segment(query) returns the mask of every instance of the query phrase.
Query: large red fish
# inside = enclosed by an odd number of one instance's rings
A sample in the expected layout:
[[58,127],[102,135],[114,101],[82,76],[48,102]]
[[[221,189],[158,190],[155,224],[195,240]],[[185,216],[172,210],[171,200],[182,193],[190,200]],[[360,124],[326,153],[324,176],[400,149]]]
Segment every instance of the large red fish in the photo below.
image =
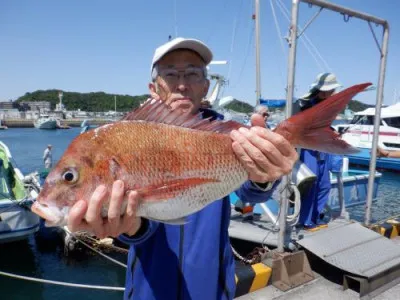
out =
[[[69,208],[79,199],[89,200],[96,187],[102,184],[106,185],[109,197],[113,182],[118,179],[123,180],[127,190],[137,190],[143,199],[138,207],[137,216],[168,223],[179,223],[182,219],[239,188],[248,178],[248,174],[234,154],[229,131],[245,126],[232,121],[225,122],[202,120],[198,116],[171,109],[162,102],[147,103],[128,115],[128,119],[103,126],[80,135],[73,140],[55,167],[48,176],[36,202],[32,205],[32,211],[47,220],[47,226],[66,225]],[[279,124],[274,131],[287,139],[293,146],[340,154],[350,153],[356,150],[340,139],[339,135],[329,128],[336,116],[356,94],[371,84],[367,83],[354,86],[336,94],[315,106],[288,119]],[[103,216],[107,215],[108,202],[103,209]]]

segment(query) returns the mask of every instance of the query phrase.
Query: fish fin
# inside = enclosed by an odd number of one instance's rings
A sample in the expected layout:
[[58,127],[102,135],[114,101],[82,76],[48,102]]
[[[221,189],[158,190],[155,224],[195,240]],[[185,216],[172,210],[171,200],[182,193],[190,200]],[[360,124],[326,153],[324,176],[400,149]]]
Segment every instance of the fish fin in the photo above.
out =
[[121,166],[115,157],[112,157],[109,161],[109,169],[110,173],[114,180],[116,180],[120,178]]
[[230,133],[232,130],[247,126],[231,120],[229,121],[212,121],[209,119],[202,119],[201,112],[195,115],[188,111],[184,111],[178,108],[178,109],[173,110],[170,106],[159,100],[149,100],[141,106],[133,111],[127,114],[122,120],[136,121],[140,120],[144,121],[160,123],[204,131],[208,131],[220,133]]
[[159,222],[171,225],[183,225],[187,224],[185,217],[174,219],[164,220],[148,217],[147,216],[144,218],[158,222]]
[[186,178],[182,179],[179,179],[163,182],[156,184],[151,185],[141,188],[137,190],[138,194],[140,195],[143,202],[155,202],[164,200],[165,202],[169,199],[173,198],[182,193],[183,190],[208,183],[219,182],[219,181],[215,179],[205,178]]
[[340,112],[344,110],[349,101],[358,93],[366,89],[372,83],[365,83],[350,87],[336,94],[308,109],[300,112],[279,124],[275,129],[274,132],[278,133],[285,137],[289,142],[298,147],[331,153],[342,154],[346,154],[358,152],[359,150],[353,147],[341,139],[341,136],[332,129],[330,127],[333,121]]

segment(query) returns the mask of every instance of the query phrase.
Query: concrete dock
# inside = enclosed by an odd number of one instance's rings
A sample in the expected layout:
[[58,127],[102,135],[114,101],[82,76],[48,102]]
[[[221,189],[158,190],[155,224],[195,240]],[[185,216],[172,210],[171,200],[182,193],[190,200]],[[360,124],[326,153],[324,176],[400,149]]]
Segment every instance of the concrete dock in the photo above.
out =
[[[314,273],[316,278],[312,281],[308,283],[293,289],[286,292],[283,292],[271,285],[246,295],[236,298],[238,300],[269,300],[273,299],[284,300],[327,300],[325,299],[334,300],[351,300],[360,299],[359,294],[355,291],[350,289],[344,290],[343,289],[342,285],[330,281],[318,274]],[[400,298],[400,283],[390,289],[376,296],[365,299],[388,300],[396,300]]]

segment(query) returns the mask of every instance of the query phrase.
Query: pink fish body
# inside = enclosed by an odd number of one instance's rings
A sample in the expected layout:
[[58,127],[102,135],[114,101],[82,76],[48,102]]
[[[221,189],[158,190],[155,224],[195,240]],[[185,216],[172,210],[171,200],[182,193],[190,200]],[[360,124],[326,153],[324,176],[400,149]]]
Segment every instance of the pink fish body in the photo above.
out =
[[[118,179],[124,181],[126,190],[136,190],[141,196],[137,216],[168,223],[181,223],[183,218],[200,210],[207,205],[227,195],[240,187],[248,178],[248,174],[236,157],[232,149],[232,141],[228,134],[232,130],[245,126],[232,121],[225,122],[202,120],[197,116],[172,110],[161,102],[149,103],[129,114],[125,120],[106,125],[79,135],[71,143],[60,160],[47,177],[44,186],[32,208],[34,212],[46,219],[48,225],[66,225],[69,208],[80,199],[89,200],[96,187],[102,184],[106,186],[109,194],[114,181]],[[332,121],[351,99],[356,94],[366,88],[370,84],[363,84],[350,88],[335,95],[312,108],[296,115],[278,125],[276,132],[282,135],[294,145],[327,152],[340,153],[354,152],[355,151],[328,128]],[[107,216],[108,202],[103,209],[103,215]]]

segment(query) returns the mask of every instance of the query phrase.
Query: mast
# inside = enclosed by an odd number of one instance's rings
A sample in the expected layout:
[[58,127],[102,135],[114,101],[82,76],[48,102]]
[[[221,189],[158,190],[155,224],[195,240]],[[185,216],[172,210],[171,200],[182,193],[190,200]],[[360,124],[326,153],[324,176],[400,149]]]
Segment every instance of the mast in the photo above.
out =
[[259,0],[255,0],[255,17],[254,15],[255,21],[255,26],[256,56],[256,105],[260,104],[261,93],[260,72],[260,23],[259,2]]

